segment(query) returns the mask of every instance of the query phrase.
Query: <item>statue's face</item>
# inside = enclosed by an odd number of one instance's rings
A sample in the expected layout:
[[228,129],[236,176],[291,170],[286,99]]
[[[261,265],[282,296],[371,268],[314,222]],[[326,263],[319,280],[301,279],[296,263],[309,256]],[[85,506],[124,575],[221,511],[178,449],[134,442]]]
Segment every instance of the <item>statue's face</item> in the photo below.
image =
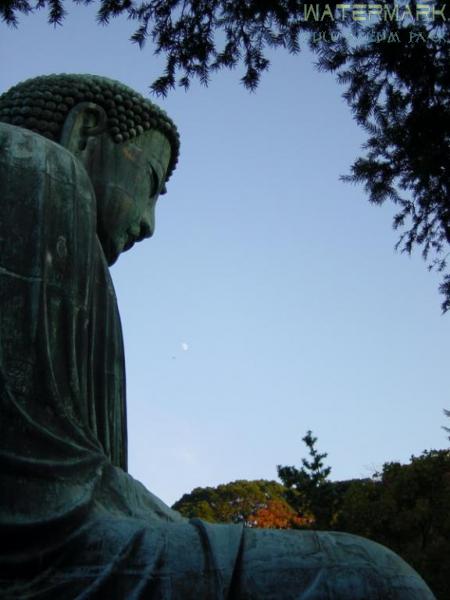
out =
[[164,183],[171,152],[170,144],[164,135],[157,131],[147,131],[133,140],[120,144],[114,143],[106,133],[89,139],[84,162],[94,186],[97,202],[97,230],[108,264],[112,265],[117,259],[120,253],[129,249],[137,242],[152,235],[155,227],[154,211],[156,202]]

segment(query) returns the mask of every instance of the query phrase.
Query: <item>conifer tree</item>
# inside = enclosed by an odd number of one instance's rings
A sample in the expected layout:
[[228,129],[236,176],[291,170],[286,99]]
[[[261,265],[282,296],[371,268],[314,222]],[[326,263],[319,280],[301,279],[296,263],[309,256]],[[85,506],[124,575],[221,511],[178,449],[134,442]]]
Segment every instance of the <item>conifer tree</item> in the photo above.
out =
[[316,528],[330,528],[333,512],[333,488],[328,478],[332,469],[323,463],[328,453],[319,453],[316,448],[317,438],[313,436],[312,431],[308,430],[302,440],[308,448],[309,458],[302,458],[300,470],[294,466],[277,466],[278,475],[281,480],[288,490],[286,497],[291,506],[298,511],[301,516],[308,517],[312,514],[313,518],[307,521],[308,526],[312,525]]

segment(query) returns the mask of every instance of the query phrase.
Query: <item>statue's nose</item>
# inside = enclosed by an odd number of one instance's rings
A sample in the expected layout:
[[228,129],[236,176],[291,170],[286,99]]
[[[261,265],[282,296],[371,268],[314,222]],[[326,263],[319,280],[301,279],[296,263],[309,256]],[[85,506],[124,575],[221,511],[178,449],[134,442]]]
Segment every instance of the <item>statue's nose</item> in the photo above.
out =
[[142,217],[140,224],[140,239],[148,238],[152,236],[154,232],[155,226],[154,210],[147,210]]
[[140,240],[151,237],[153,234],[153,230],[149,222],[143,220],[140,225],[140,231],[139,238]]

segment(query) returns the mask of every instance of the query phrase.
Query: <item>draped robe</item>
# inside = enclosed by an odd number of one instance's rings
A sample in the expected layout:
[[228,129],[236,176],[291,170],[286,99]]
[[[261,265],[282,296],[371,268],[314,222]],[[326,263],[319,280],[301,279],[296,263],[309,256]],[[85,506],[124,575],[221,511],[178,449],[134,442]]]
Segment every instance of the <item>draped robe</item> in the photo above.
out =
[[307,600],[433,599],[433,595],[419,576],[394,553],[362,538],[341,533],[258,531],[231,525],[212,525],[182,518],[127,474],[124,354],[119,314],[109,271],[96,232],[96,203],[91,183],[81,163],[61,146],[25,129],[0,123],[0,597],[5,600],[197,600],[301,598]]

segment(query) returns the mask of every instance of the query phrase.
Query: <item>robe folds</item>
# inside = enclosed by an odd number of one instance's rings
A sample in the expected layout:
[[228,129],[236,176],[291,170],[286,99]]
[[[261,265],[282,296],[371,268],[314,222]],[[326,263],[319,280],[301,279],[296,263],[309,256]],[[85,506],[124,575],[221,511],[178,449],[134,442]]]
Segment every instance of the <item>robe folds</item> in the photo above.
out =
[[5,600],[432,600],[434,596],[423,581],[405,562],[386,548],[357,536],[333,532],[257,530],[234,525],[214,525],[182,518],[127,474],[124,352],[118,308],[105,257],[96,234],[96,204],[91,182],[82,164],[64,148],[28,130],[0,123],[0,599]]
[[30,131],[0,122],[0,598],[67,598],[169,598],[176,597],[220,598],[227,593],[241,538],[241,528],[187,522],[126,473],[127,456],[124,355],[120,319],[110,273],[96,233],[96,210],[94,193],[88,175],[79,161],[64,148]]

